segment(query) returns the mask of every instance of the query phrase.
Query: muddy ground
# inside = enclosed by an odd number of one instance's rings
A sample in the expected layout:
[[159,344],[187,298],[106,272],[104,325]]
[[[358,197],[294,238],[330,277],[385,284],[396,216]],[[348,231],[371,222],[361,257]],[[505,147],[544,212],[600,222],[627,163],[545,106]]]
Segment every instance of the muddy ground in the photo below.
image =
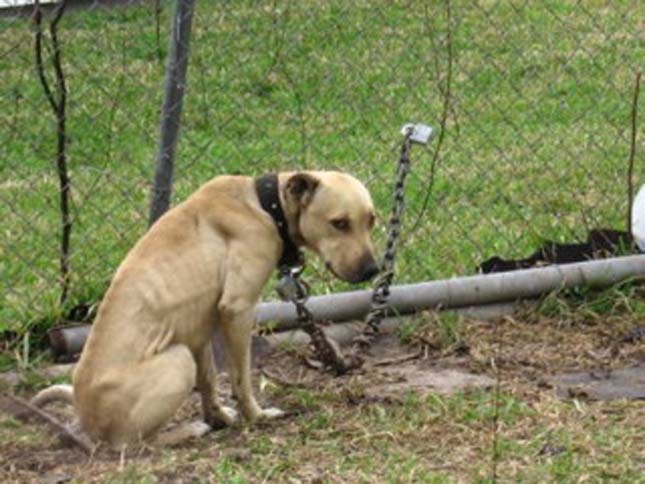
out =
[[[99,447],[91,457],[63,442],[39,421],[22,422],[4,413],[0,414],[0,482],[419,482],[469,482],[496,477],[502,482],[600,482],[610,478],[622,482],[645,482],[645,400],[629,399],[598,401],[581,384],[557,388],[556,374],[582,372],[608,376],[612,369],[637,367],[645,362],[645,341],[633,337],[635,329],[645,325],[645,315],[640,311],[611,311],[606,315],[578,310],[574,314],[559,310],[551,314],[527,312],[493,322],[466,320],[427,313],[404,325],[398,332],[379,338],[362,370],[338,378],[321,372],[306,363],[307,350],[287,347],[263,359],[255,379],[260,401],[288,411],[285,419],[210,432],[204,437],[168,450],[141,446],[120,455]],[[196,396],[182,407],[175,421],[200,418]],[[26,398],[47,382],[33,382],[11,390]],[[70,409],[58,404],[48,409],[62,421],[71,421]],[[634,385],[645,385],[645,370],[636,374]],[[224,380],[221,395],[228,399],[228,386]],[[461,388],[454,385],[464,374],[467,378]]]

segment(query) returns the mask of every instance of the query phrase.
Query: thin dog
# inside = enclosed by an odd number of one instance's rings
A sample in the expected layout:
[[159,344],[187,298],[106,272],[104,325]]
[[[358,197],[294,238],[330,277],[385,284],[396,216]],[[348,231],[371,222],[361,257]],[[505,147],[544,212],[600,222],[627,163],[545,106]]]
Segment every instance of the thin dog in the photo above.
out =
[[[185,201],[163,215],[136,244],[119,267],[103,300],[73,376],[73,385],[56,385],[41,392],[31,401],[39,406],[58,398],[72,402],[82,430],[94,441],[106,442],[114,448],[143,440],[164,443],[202,434],[214,427],[234,424],[238,413],[217,400],[216,379],[211,340],[216,329],[221,333],[226,348],[233,391],[241,414],[249,421],[282,416],[283,412],[276,408],[260,408],[254,396],[251,383],[251,340],[254,323],[254,311],[263,287],[280,261],[290,257],[293,248],[305,247],[318,254],[337,277],[355,283],[368,280],[377,273],[370,236],[375,220],[372,199],[364,185],[348,174],[330,171],[285,172],[257,179],[240,176],[220,176],[205,184]],[[180,426],[171,438],[158,432],[195,388],[201,395],[204,422]]]

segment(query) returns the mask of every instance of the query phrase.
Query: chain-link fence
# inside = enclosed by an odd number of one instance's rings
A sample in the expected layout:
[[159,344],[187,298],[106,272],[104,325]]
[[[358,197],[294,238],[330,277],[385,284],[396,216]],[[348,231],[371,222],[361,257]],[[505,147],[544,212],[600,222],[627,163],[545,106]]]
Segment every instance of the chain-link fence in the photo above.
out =
[[[471,274],[490,256],[523,257],[545,240],[571,242],[584,239],[589,229],[600,227],[625,229],[633,81],[645,55],[643,2],[499,1],[376,2],[281,2],[196,2],[180,144],[175,163],[174,201],[182,199],[204,182],[223,172],[256,175],[275,169],[336,168],[352,172],[369,186],[383,222],[389,211],[402,124],[421,120],[441,130],[431,145],[413,150],[403,242],[398,263],[397,281],[416,281]],[[57,75],[54,61],[58,50],[66,88],[66,160],[70,181],[69,296],[61,306],[61,217],[58,155],[59,125],[36,69],[35,39],[38,28],[30,6],[10,9],[0,0],[1,129],[0,134],[0,215],[2,219],[0,328],[20,331],[36,323],[54,321],[77,303],[98,301],[119,261],[145,231],[155,163],[172,6],[167,2],[69,2],[57,28],[59,50],[49,37],[50,13],[41,19],[43,74],[56,95]],[[316,272],[320,292],[340,287],[322,270]],[[643,182],[645,169],[637,160],[634,179]],[[384,240],[384,222],[377,234],[377,245]]]

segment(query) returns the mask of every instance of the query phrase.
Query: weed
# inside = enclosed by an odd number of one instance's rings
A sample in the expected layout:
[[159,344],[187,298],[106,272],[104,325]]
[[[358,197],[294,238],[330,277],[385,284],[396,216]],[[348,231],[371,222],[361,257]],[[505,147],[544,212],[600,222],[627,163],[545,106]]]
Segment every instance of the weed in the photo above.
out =
[[459,314],[453,311],[426,311],[419,316],[411,318],[403,323],[398,330],[399,339],[404,344],[421,344],[426,345],[432,349],[445,349],[455,345],[462,341],[460,330],[463,321]]
[[641,281],[628,280],[604,289],[584,288],[576,288],[568,290],[552,292],[542,299],[538,308],[532,315],[537,318],[546,317],[560,320],[569,324],[577,324],[582,322],[593,323],[604,320],[610,316],[629,314],[640,315],[645,314],[644,298],[645,288]]

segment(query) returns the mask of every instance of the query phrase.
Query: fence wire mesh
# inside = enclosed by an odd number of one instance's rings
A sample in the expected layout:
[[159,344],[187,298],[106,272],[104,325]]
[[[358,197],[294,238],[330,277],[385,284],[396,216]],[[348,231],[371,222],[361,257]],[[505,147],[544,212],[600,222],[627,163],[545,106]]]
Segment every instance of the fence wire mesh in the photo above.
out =
[[[226,173],[259,175],[268,171],[306,168],[347,170],[363,180],[371,190],[383,222],[389,213],[402,124],[419,120],[442,130],[428,148],[414,147],[397,281],[406,282],[471,274],[490,256],[521,257],[533,251],[543,240],[578,241],[593,227],[625,228],[627,205],[626,179],[634,76],[645,57],[643,2],[505,1],[472,1],[402,2],[378,1],[196,2],[187,86],[175,171],[173,199],[176,203],[212,177]],[[60,305],[60,214],[56,151],[57,126],[34,66],[34,25],[29,2],[0,2],[1,129],[0,134],[0,215],[2,219],[0,329],[22,332],[36,323],[50,323],[79,302],[98,301],[118,263],[145,230],[155,163],[172,6],[169,2],[69,2],[57,29],[67,90],[67,158],[71,187],[70,293],[66,304]],[[319,292],[345,288],[313,264]],[[45,42],[45,74],[54,83],[51,45]],[[636,163],[635,180],[645,179],[643,163]],[[383,245],[384,222],[376,233],[376,244]],[[27,3],[24,7],[7,8],[13,3]],[[45,14],[45,39],[50,16]]]

